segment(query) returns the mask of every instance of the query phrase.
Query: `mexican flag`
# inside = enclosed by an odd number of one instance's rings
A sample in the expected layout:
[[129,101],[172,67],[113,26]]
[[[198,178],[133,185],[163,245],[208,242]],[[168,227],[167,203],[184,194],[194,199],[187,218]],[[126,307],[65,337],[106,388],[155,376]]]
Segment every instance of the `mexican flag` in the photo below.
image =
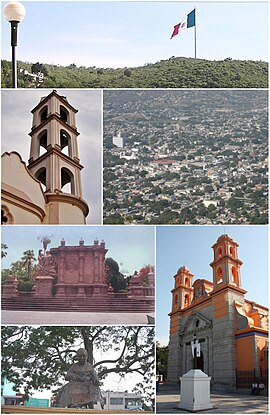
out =
[[195,26],[195,8],[194,10],[190,12],[184,20],[178,24],[174,26],[174,29],[170,39],[171,39],[175,36],[180,33],[184,30]]

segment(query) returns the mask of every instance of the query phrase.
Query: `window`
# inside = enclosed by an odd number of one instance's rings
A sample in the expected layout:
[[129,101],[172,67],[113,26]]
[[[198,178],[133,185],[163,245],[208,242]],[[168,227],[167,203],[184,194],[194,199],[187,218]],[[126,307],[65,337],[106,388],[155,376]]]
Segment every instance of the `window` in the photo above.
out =
[[184,305],[186,308],[189,304],[189,296],[187,293],[184,298]]
[[74,183],[74,177],[72,173],[66,168],[62,168],[61,171],[61,191],[65,193],[75,194]]
[[39,143],[39,152],[38,157],[47,152],[47,130],[45,130],[41,132],[38,137]]
[[48,110],[47,106],[41,110],[40,113],[40,119],[41,123],[42,123],[47,120],[48,114]]
[[123,405],[123,398],[116,398],[112,397],[111,399],[110,397],[110,404],[113,405]]
[[222,256],[222,249],[220,246],[217,250],[217,258],[221,258]]
[[9,210],[6,206],[2,206],[1,209],[1,224],[4,225],[9,224],[13,224],[13,217],[9,211]]
[[223,281],[223,277],[222,268],[218,268],[217,273],[217,284],[221,284]]
[[65,130],[61,130],[60,133],[60,141],[61,151],[62,153],[68,155],[66,156],[72,157],[71,150],[71,140],[69,135]]
[[47,168],[43,167],[41,168],[37,171],[35,175],[36,179],[40,181],[43,191],[44,191],[48,190],[46,188],[46,169]]
[[233,282],[234,283],[237,285],[239,285],[239,281],[237,269],[234,267],[232,267],[231,272],[232,270]]
[[60,106],[60,118],[63,122],[68,123],[68,111],[62,106]]

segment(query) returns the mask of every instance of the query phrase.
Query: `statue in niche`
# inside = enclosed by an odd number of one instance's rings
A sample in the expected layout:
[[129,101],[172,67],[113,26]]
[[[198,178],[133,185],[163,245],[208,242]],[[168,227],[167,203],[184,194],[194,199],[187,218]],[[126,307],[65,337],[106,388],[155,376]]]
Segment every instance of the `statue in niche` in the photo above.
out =
[[102,409],[104,408],[104,402],[100,390],[98,378],[93,366],[87,362],[88,354],[86,350],[82,348],[77,350],[76,357],[78,363],[74,363],[69,369],[65,378],[69,382],[60,389],[56,398],[55,405],[56,407],[81,408],[83,407],[92,409],[94,404],[95,403],[100,402]]

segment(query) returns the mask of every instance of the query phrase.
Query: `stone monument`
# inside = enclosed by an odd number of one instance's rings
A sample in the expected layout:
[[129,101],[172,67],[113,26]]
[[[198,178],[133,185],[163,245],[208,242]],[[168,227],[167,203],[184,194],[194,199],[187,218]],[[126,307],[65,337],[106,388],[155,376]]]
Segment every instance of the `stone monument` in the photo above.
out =
[[35,297],[40,297],[44,298],[47,297],[51,297],[52,293],[53,284],[56,277],[56,264],[50,252],[51,251],[46,251],[47,246],[52,240],[45,238],[42,240],[44,252],[40,249],[38,255],[38,270],[37,275],[35,278]]
[[18,281],[16,277],[12,275],[8,275],[5,282],[2,287],[2,297],[5,298],[10,298],[17,297],[18,293],[17,289]]
[[190,412],[194,412],[206,410],[213,409],[213,407],[210,402],[210,382],[211,378],[199,369],[197,367],[197,359],[201,356],[200,344],[195,335],[191,343],[191,347],[193,360],[193,369],[192,369],[181,377],[180,376],[181,386],[181,400],[178,409],[186,410]]
[[55,406],[63,408],[67,407],[70,408],[77,408],[86,407],[92,409],[95,402],[100,402],[102,410],[104,406],[104,402],[100,390],[98,377],[92,365],[87,361],[88,355],[87,351],[81,347],[76,354],[77,363],[74,363],[69,369],[65,378],[69,382],[61,388],[56,397]]

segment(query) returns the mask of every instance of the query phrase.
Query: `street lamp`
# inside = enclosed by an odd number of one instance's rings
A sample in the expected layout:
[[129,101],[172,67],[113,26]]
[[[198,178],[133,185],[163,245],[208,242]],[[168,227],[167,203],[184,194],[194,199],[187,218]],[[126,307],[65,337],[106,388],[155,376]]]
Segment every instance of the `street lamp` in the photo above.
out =
[[4,16],[11,24],[11,36],[12,58],[12,87],[17,89],[17,74],[16,61],[15,48],[17,45],[17,32],[18,24],[22,21],[26,14],[25,7],[20,3],[16,1],[6,3],[3,10]]

